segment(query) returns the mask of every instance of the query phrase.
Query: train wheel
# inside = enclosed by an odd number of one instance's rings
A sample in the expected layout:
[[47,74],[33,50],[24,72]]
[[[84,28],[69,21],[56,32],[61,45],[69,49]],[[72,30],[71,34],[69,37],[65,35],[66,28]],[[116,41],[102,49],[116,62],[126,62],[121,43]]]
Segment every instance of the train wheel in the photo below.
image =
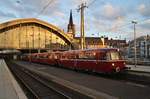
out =
[[120,72],[120,67],[116,67],[115,71],[118,72]]

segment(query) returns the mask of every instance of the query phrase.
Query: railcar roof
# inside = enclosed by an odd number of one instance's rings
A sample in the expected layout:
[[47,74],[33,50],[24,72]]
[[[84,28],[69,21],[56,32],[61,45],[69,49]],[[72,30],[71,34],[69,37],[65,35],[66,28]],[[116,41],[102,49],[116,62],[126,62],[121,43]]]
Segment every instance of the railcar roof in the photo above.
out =
[[[69,50],[69,53],[70,52],[83,51],[106,51],[115,50],[119,50],[116,48],[98,48],[96,49],[89,49],[77,50]],[[68,51],[64,51],[67,52],[68,52]]]
[[67,52],[68,54],[68,52],[72,53],[73,52],[86,51],[112,51],[110,50],[115,51],[119,49],[116,48],[99,48],[95,49],[90,49],[76,50],[70,50],[62,52],[57,51],[59,52],[50,52],[38,53],[26,54],[29,55],[41,55],[53,53],[63,53]]
[[103,51],[112,50],[119,50],[116,48],[99,48],[95,49],[84,49],[88,51],[89,50],[105,50]]

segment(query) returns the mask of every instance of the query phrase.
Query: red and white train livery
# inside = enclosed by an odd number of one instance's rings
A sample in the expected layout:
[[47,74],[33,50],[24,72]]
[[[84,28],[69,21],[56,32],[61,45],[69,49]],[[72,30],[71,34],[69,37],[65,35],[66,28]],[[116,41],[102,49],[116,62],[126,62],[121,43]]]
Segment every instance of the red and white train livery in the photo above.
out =
[[32,62],[41,63],[52,65],[61,66],[67,68],[75,69],[78,70],[82,70],[94,72],[103,73],[118,73],[125,70],[126,69],[125,60],[123,60],[120,53],[118,49],[110,48],[103,48],[99,49],[93,49],[77,50],[73,50],[61,52],[57,51],[58,52],[40,53],[29,54],[23,57],[24,60],[27,60]]

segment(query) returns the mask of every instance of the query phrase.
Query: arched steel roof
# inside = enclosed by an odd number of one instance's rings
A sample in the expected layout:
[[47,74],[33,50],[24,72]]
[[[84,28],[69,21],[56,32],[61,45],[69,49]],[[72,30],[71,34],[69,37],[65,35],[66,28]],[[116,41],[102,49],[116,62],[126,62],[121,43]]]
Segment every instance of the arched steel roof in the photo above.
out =
[[21,24],[33,24],[31,23],[36,24],[38,24],[47,28],[48,29],[49,29],[53,30],[53,34],[54,33],[61,38],[69,45],[71,45],[71,46],[74,50],[74,48],[73,44],[69,36],[66,35],[64,31],[63,31],[57,27],[51,24],[38,19],[32,18],[26,18],[24,19],[18,19],[10,21],[0,24],[0,33],[1,33],[6,30],[10,28],[9,27],[15,26],[19,26]]

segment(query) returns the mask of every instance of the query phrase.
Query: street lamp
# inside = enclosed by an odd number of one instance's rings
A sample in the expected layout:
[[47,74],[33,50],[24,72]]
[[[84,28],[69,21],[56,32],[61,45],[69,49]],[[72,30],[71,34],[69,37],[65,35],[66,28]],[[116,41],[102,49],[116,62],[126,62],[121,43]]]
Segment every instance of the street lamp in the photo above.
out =
[[132,22],[134,25],[134,64],[136,68],[137,61],[136,48],[136,31],[135,24],[137,24],[137,22],[136,21],[132,21]]

